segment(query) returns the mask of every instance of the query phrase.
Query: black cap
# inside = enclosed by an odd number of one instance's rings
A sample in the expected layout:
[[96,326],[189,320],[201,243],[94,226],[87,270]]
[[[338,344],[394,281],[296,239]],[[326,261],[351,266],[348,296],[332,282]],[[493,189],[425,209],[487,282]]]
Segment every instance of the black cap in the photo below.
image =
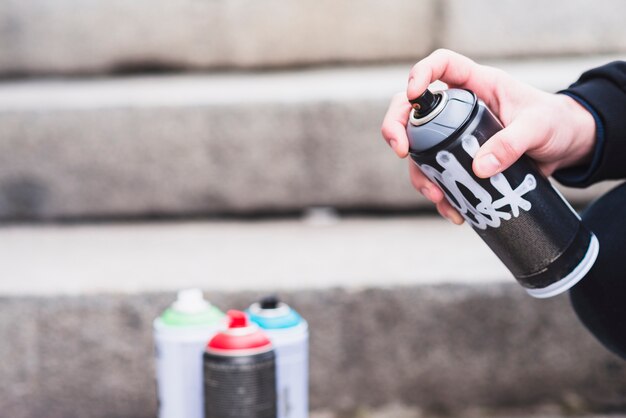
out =
[[261,309],[277,309],[278,306],[280,302],[280,300],[277,295],[270,295],[263,297],[260,301],[260,305]]
[[409,100],[412,106],[415,111],[417,117],[422,117],[430,113],[438,104],[442,96],[433,94],[428,88],[420,96],[413,100]]

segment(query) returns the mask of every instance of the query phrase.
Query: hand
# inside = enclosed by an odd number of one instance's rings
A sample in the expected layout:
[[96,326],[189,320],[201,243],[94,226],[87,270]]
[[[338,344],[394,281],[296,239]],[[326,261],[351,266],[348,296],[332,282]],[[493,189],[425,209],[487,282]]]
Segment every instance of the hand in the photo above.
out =
[[[482,145],[473,162],[473,171],[478,177],[485,178],[490,177],[506,169],[525,153],[536,161],[541,171],[548,176],[559,168],[582,164],[590,160],[595,142],[595,122],[591,114],[573,99],[565,95],[546,93],[513,78],[502,70],[478,64],[466,57],[448,50],[439,49],[417,63],[410,72],[407,91],[394,95],[382,125],[382,135],[399,157],[407,158],[409,145],[405,127],[411,110],[409,100],[420,96],[432,81],[441,80],[451,88],[465,88],[473,91],[494,113],[505,127]],[[456,224],[463,224],[463,218],[444,198],[443,192],[425,176],[413,162],[409,161],[411,181],[414,187],[435,204],[440,214]]]

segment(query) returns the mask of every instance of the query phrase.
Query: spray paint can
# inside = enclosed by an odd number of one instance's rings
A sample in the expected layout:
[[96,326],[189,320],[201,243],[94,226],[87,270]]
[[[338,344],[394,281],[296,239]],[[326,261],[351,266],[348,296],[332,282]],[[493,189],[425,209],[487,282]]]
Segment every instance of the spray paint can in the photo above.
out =
[[159,407],[159,418],[202,418],[204,414],[202,358],[206,344],[215,333],[226,326],[224,314],[204,299],[201,289],[188,289],[178,292],[176,301],[154,321],[154,329]]
[[433,93],[428,90],[411,102],[413,106],[407,126],[411,157],[425,175],[442,189],[447,199],[459,212],[500,259],[531,296],[542,298],[554,296],[566,291],[582,279],[595,262],[599,249],[598,239],[581,223],[578,215],[538,169],[530,157],[524,156],[506,170],[487,179],[475,177],[472,168],[473,159],[481,145],[503,127],[482,101],[471,90],[451,89]]
[[278,418],[308,418],[308,324],[297,312],[279,300],[276,296],[272,295],[264,298],[249,307],[248,312],[250,319],[266,332],[273,344],[276,352],[277,372],[277,390]]
[[205,418],[276,418],[276,372],[275,353],[268,337],[255,324],[251,323],[244,312],[232,310],[227,313],[230,323],[227,329],[216,334],[207,345],[204,355],[204,372]]

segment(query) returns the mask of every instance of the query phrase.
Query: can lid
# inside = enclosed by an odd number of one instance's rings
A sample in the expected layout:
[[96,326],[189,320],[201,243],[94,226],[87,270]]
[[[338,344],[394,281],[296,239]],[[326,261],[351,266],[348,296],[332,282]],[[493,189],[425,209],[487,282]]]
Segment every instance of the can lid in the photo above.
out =
[[213,325],[224,319],[224,313],[204,299],[201,289],[193,288],[179,291],[176,299],[169,308],[164,311],[160,318],[161,322],[168,326],[179,327],[192,326]]
[[[461,133],[465,128],[471,119],[471,115],[477,107],[477,98],[471,91],[462,89],[449,89],[432,93],[425,98],[421,96],[411,101],[413,106],[424,106],[410,112],[409,122],[407,126],[407,133],[409,141],[409,149],[411,154],[417,154],[428,151]],[[440,96],[440,101],[432,101],[431,96]],[[417,103],[420,100],[422,104]]]
[[247,311],[252,321],[262,328],[269,330],[291,328],[300,325],[303,321],[302,317],[294,310],[284,303],[275,295],[271,295],[263,298],[258,302],[251,305]]
[[268,351],[272,349],[271,343],[268,337],[253,323],[252,323],[244,312],[237,310],[229,310],[227,314],[229,318],[229,325],[227,329],[216,334],[209,342],[207,346],[207,351],[212,353],[226,355],[239,355],[245,353],[253,354]]

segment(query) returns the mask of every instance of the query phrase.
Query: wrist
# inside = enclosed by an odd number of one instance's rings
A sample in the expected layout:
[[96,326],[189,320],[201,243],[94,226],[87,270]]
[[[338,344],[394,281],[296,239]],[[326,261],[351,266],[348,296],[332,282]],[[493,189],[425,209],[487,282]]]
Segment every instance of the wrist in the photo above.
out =
[[568,95],[564,94],[557,94],[561,102],[563,107],[561,116],[565,119],[569,132],[570,148],[567,156],[561,165],[562,167],[586,165],[591,162],[595,147],[596,141],[596,124],[593,115],[581,104],[576,100]]

